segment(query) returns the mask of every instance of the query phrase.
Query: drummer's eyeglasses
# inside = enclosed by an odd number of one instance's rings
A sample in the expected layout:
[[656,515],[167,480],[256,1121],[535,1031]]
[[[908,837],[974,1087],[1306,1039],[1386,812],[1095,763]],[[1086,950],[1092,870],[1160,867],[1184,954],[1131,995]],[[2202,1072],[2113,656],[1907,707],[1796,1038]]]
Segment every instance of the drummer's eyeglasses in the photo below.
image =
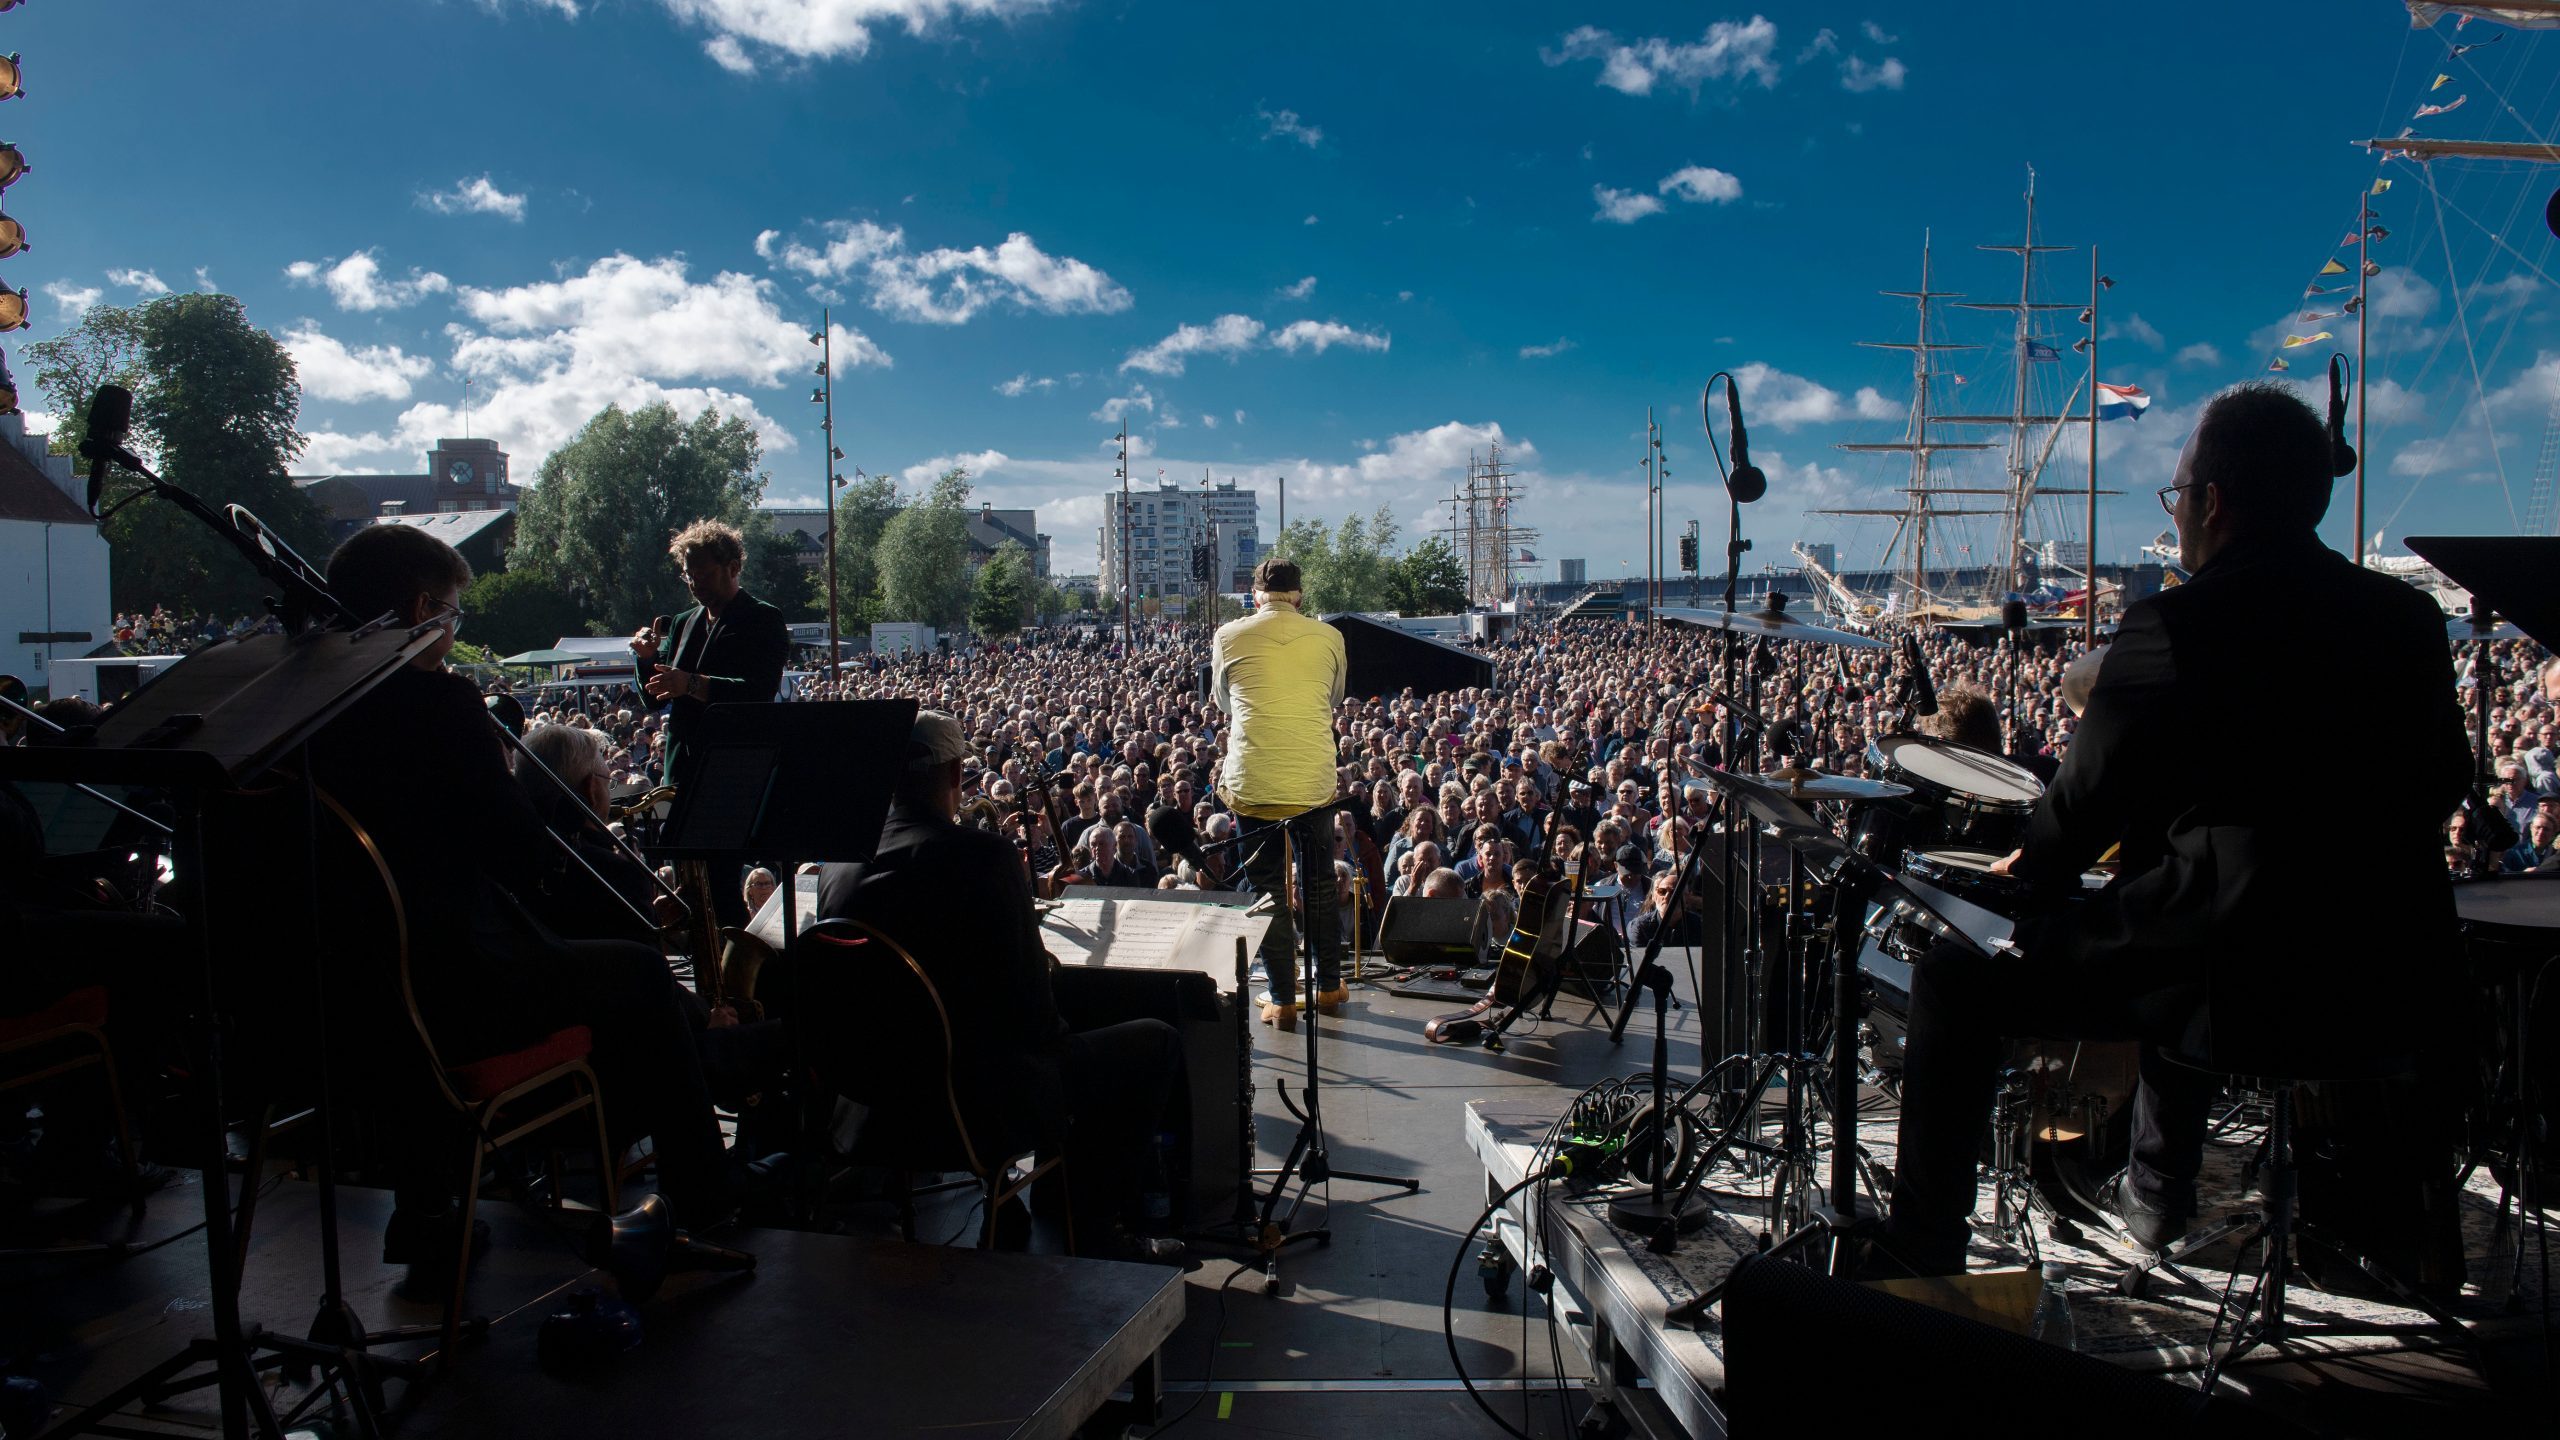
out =
[[2160,488],[2157,493],[2160,504],[2164,512],[2174,517],[2176,501],[2173,497],[2179,491],[2193,487],[2195,482],[2191,482],[2187,485],[2172,485]]

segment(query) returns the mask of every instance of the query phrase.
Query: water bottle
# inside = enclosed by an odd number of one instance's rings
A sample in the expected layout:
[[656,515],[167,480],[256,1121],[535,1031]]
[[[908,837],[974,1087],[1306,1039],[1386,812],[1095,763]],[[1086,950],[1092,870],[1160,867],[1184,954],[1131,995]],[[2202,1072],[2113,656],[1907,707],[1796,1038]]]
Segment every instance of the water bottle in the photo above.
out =
[[2048,1261],[2041,1266],[2042,1286],[2040,1302],[2032,1323],[2031,1334],[2034,1339],[2067,1350],[2076,1350],[2076,1331],[2067,1291],[2068,1276],[2066,1267],[2060,1262]]

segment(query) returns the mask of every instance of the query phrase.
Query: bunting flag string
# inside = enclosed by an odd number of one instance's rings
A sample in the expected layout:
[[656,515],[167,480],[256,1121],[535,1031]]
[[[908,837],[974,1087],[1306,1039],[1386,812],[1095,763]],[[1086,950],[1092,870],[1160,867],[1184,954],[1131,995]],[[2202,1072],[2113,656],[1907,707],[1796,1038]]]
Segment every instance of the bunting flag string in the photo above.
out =
[[2378,178],[2368,193],[2373,196],[2379,196],[2387,192],[2392,188],[2393,180],[2386,178]]
[[2449,74],[2439,73],[2434,78],[2429,87],[2430,93],[2451,82],[2452,78]]
[[2322,276],[2341,275],[2348,273],[2348,269],[2332,257],[2317,273]]
[[2333,338],[2332,334],[2324,330],[2301,336],[2288,335],[2281,348],[2289,349],[2320,342]]
[[2462,107],[2467,100],[2467,93],[2443,104],[2426,104],[2419,107],[2412,118],[2420,119],[2449,113]]
[[2316,323],[2333,318],[2338,318],[2346,312],[2304,311],[2298,317],[2298,321],[2302,323]]
[[2315,285],[2305,289],[2304,295],[2308,297],[2346,293],[2352,287],[2324,287]]

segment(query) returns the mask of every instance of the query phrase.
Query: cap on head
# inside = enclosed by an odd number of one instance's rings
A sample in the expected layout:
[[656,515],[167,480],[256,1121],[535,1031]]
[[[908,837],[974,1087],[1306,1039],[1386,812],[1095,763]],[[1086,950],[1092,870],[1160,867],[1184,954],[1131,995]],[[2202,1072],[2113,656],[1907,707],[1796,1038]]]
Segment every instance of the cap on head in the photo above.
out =
[[1296,562],[1276,556],[1266,558],[1257,565],[1253,581],[1253,589],[1268,594],[1286,594],[1300,592],[1303,587],[1301,571]]
[[969,758],[971,749],[959,722],[945,712],[919,709],[911,728],[907,762],[912,767],[936,765]]

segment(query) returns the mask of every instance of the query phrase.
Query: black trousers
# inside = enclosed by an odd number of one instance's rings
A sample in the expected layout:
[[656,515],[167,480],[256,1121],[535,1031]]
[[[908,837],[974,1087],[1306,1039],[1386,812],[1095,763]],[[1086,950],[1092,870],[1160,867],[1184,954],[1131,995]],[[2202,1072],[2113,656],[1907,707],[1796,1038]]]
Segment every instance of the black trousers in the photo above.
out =
[[1290,908],[1291,888],[1286,837],[1293,838],[1304,878],[1306,924],[1316,940],[1318,989],[1337,989],[1347,943],[1335,916],[1337,904],[1333,830],[1329,811],[1283,820],[1240,817],[1239,833],[1247,876],[1257,894],[1275,898],[1278,908],[1259,948],[1272,998],[1283,1005],[1294,1002],[1299,962],[1295,921]]
[[2165,1060],[2156,1042],[2185,1033],[2204,1001],[2204,972],[2143,972],[2102,958],[2075,961],[2007,954],[1989,958],[1963,945],[1942,942],[1915,966],[1888,1243],[1900,1259],[1924,1273],[1960,1273],[1976,1191],[1976,1175],[2007,1039],[2143,1040],[2134,1110],[2130,1186],[2144,1202],[2169,1213],[2191,1215],[2208,1110],[2221,1078]]
[[1189,1125],[1182,1045],[1174,1026],[1160,1019],[1137,1019],[1068,1034],[1061,1043],[1058,1059],[1070,1122],[1066,1142],[1068,1182],[1079,1249],[1104,1254],[1115,1220],[1136,1231],[1146,1223],[1140,1204],[1146,1191],[1168,1189],[1159,1137],[1179,1134]]

